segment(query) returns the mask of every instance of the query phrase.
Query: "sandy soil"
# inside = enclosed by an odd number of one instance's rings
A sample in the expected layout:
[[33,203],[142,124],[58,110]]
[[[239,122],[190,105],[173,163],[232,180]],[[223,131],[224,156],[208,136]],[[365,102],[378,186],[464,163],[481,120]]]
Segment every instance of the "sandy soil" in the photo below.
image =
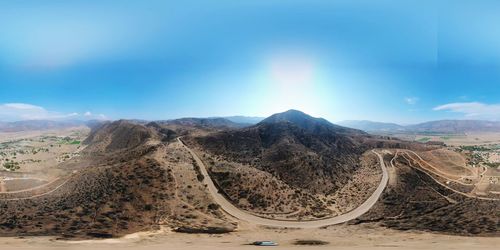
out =
[[[89,128],[85,127],[76,127],[60,130],[28,131],[22,132],[4,133],[0,133],[0,192],[9,192],[33,188],[54,180],[61,176],[67,174],[63,170],[56,167],[61,163],[69,160],[78,155],[80,151],[85,147],[79,143],[88,135]],[[12,171],[7,171],[1,166],[9,159],[19,164],[19,169]]]
[[[58,240],[52,237],[36,237],[16,238],[0,237],[0,249],[89,249],[149,249],[153,250],[166,249],[194,249],[198,250],[235,249],[250,249],[259,248],[248,244],[254,241],[263,240],[271,240],[277,242],[281,245],[273,249],[497,249],[500,244],[500,238],[451,236],[413,231],[398,231],[380,227],[374,224],[350,225],[343,224],[329,227],[325,229],[277,229],[260,227],[240,221],[238,231],[233,233],[220,235],[174,233],[168,228],[155,232],[147,232],[132,234],[119,239],[76,241],[66,241]],[[324,246],[297,246],[293,244],[297,240],[321,240],[330,243]],[[178,183],[187,188],[187,183]],[[182,171],[183,176],[189,171]],[[194,175],[188,179],[195,179]],[[174,157],[172,161],[178,159]]]
[[45,135],[67,136],[75,132],[76,131],[86,131],[87,134],[90,129],[88,127],[84,126],[79,126],[81,127],[75,127],[63,129],[41,130],[30,131],[12,132],[0,132],[0,142],[6,142],[6,141],[22,139],[27,138],[37,137]]
[[244,211],[231,203],[225,196],[220,193],[208,174],[208,170],[203,162],[194,151],[189,148],[178,138],[178,142],[182,144],[192,155],[200,167],[200,170],[204,178],[203,180],[207,189],[211,194],[214,199],[221,207],[227,213],[243,221],[253,222],[260,225],[276,226],[281,227],[308,228],[314,228],[343,223],[349,221],[358,217],[365,213],[375,204],[385,188],[388,181],[388,176],[382,155],[372,149],[372,152],[378,156],[381,169],[383,173],[381,180],[373,194],[364,202],[353,210],[339,216],[311,221],[287,221],[264,218]]
[[[84,127],[77,127],[58,131],[48,131],[36,132],[38,131],[27,132],[23,135],[18,133],[0,133],[0,142],[2,146],[0,148],[0,163],[7,159],[12,159],[21,164],[18,172],[33,172],[51,168],[64,161],[66,161],[78,154],[78,152],[84,147],[79,143],[87,136],[89,129]],[[71,138],[71,141],[62,141],[66,137]]]
[[[259,228],[249,225],[244,225],[238,232],[222,235],[188,234],[174,233],[167,229],[158,232],[140,233],[129,235],[119,239],[76,241],[61,241],[50,237],[14,238],[0,238],[0,249],[149,249],[153,250],[184,249],[210,250],[223,249],[254,249],[259,247],[247,245],[253,241],[262,240],[271,240],[281,244],[271,249],[431,249],[496,249],[500,242],[500,238],[451,236],[417,232],[404,232],[381,228],[375,225],[366,224],[353,226],[343,225],[334,226],[326,229],[279,229]],[[330,243],[323,246],[297,246],[293,244],[297,240],[322,240]]]
[[407,134],[403,133],[399,134],[392,134],[392,136],[405,140],[425,142],[430,141],[441,141],[445,143],[450,146],[476,145],[491,144],[500,144],[500,133],[486,132],[482,133],[478,132],[463,134],[439,134],[435,135],[423,134],[415,134],[411,133]]

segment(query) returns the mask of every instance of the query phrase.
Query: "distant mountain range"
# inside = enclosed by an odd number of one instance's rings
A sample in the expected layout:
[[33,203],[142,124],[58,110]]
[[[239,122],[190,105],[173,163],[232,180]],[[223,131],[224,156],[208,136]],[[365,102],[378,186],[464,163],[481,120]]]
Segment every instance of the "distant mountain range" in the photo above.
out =
[[[163,124],[178,125],[192,127],[200,127],[223,128],[239,128],[253,125],[258,123],[264,119],[264,117],[240,116],[228,116],[226,117],[201,117],[203,118],[195,117],[187,117],[174,119],[154,121],[155,122]],[[134,120],[126,120],[136,124],[140,124],[144,125],[152,121],[144,120],[132,119]]]
[[[391,136],[372,135],[360,130],[333,124],[322,118],[313,117],[295,109],[269,116],[255,125],[237,127],[243,125],[224,118],[187,118],[165,121],[124,120],[100,122],[79,122],[28,121],[0,124],[5,129],[43,129],[79,125],[86,125],[92,128],[90,135],[81,143],[86,146],[73,158],[53,167],[67,175],[34,189],[17,192],[0,192],[0,235],[12,237],[40,235],[58,236],[75,239],[120,237],[127,234],[155,229],[160,225],[167,226],[178,232],[205,233],[227,233],[237,229],[239,221],[224,215],[222,204],[206,186],[213,181],[219,193],[242,212],[254,213],[262,217],[282,222],[279,216],[286,216],[286,220],[303,222],[319,220],[346,213],[363,204],[379,185],[379,180],[385,169],[382,159],[390,160],[394,171],[380,199],[367,213],[353,221],[352,227],[360,223],[377,221],[381,226],[404,230],[435,231],[452,234],[498,236],[498,213],[491,213],[498,208],[498,202],[467,197],[446,188],[414,165],[419,165],[421,157],[411,157],[421,152],[431,154],[436,166],[450,165],[452,154],[459,154],[434,145],[400,140]],[[442,121],[411,126],[378,123],[373,125],[366,121],[362,123],[364,129],[424,129],[458,131],[476,129],[493,129],[499,124],[486,122]],[[396,154],[408,150],[405,157]],[[357,126],[354,121],[349,126]]]
[[404,126],[393,123],[376,122],[364,120],[351,120],[347,121],[344,121],[339,123],[340,125],[352,128],[358,129],[369,132],[375,132],[373,131],[380,132],[402,131],[406,130]]
[[0,132],[14,132],[31,131],[38,130],[61,129],[82,126],[87,126],[91,127],[95,124],[99,123],[100,121],[93,120],[89,121],[73,120],[58,121],[46,120],[25,120],[27,121],[4,122],[0,122]]
[[[86,121],[78,120],[65,120],[61,121],[47,120],[24,120],[26,121],[3,122],[0,121],[0,132],[16,132],[41,130],[62,129],[81,126],[87,126],[91,128],[95,126],[106,122],[107,121],[95,120],[90,120]],[[234,116],[224,118],[220,117],[208,118],[182,118],[169,120],[157,121],[157,123],[175,125],[190,127],[223,128],[240,128],[253,125],[261,121],[263,118],[256,117]],[[139,125],[145,125],[151,122],[147,120],[134,119],[130,119],[126,122]]]
[[228,119],[222,118],[181,118],[179,119],[163,121],[160,123],[171,125],[175,125],[195,127],[201,127],[222,128],[235,128],[244,127],[248,124],[238,123],[234,122]]
[[359,129],[367,132],[378,133],[412,132],[419,133],[425,132],[426,133],[442,133],[459,134],[475,132],[500,132],[500,122],[479,120],[440,120],[405,126],[392,123],[387,123],[367,121],[352,121],[346,121],[338,123],[343,126]]
[[[394,123],[377,122],[365,120],[350,120],[340,122],[336,125],[330,124],[338,128],[351,128],[377,134],[378,133],[439,133],[460,134],[476,132],[500,132],[500,122],[496,121],[472,120],[440,120],[411,125],[401,125]],[[156,122],[174,125],[197,127],[226,128],[238,128],[249,127],[259,123],[273,122],[281,120],[289,119],[299,123],[302,121],[293,120],[303,116],[292,110],[289,112],[274,115],[265,119],[261,117],[237,116],[202,118],[184,118],[160,121]],[[25,120],[27,121],[4,122],[0,122],[0,132],[15,132],[39,130],[61,129],[79,126],[85,126],[92,127],[103,122],[95,120],[86,121],[78,120],[50,121],[52,120]],[[132,123],[145,125],[150,122],[145,120],[126,120]],[[321,118],[314,118],[316,123],[329,122]],[[315,124],[304,124],[301,125],[312,127]],[[286,114],[288,117],[281,117]]]
[[248,125],[253,125],[258,123],[264,119],[266,118],[264,117],[245,116],[229,116],[225,117],[219,117],[226,119],[235,123],[243,124]]

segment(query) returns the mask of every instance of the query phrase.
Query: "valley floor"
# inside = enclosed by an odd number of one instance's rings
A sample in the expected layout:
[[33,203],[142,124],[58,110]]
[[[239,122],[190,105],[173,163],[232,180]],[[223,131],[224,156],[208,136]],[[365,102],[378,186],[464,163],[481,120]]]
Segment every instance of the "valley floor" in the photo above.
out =
[[[342,225],[334,226],[324,229],[277,229],[257,227],[249,224],[242,226],[238,232],[220,235],[174,233],[167,229],[157,232],[149,232],[132,234],[119,239],[74,241],[66,241],[48,237],[4,238],[0,238],[0,249],[7,249],[110,249],[148,249],[152,250],[185,249],[209,250],[224,249],[254,249],[259,247],[247,245],[253,241],[264,240],[271,240],[281,244],[276,249],[432,249],[496,249],[500,242],[500,238],[451,236],[438,234],[408,231],[404,232],[383,228],[374,224],[354,225]],[[318,240],[329,242],[329,245],[317,246],[300,246],[293,244],[297,240]]]

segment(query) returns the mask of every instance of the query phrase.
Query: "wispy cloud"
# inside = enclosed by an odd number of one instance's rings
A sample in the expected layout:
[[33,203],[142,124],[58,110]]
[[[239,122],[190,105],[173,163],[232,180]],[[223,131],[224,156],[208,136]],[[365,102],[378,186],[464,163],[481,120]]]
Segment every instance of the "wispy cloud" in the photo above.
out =
[[433,110],[438,111],[447,111],[464,114],[467,117],[481,118],[492,119],[500,119],[500,104],[487,104],[476,102],[466,102],[462,103],[451,103],[435,107]]
[[40,106],[24,103],[7,103],[3,104],[0,104],[0,120],[5,121],[30,120],[53,120],[76,119],[106,119],[106,116],[102,114],[95,115],[88,111],[82,115],[76,112],[69,113],[65,113],[54,111],[50,111]]
[[411,105],[415,105],[419,100],[419,98],[417,97],[405,97],[404,99],[407,104]]
[[107,117],[103,114],[93,114],[92,112],[88,111],[83,114],[83,116],[87,119],[107,119]]

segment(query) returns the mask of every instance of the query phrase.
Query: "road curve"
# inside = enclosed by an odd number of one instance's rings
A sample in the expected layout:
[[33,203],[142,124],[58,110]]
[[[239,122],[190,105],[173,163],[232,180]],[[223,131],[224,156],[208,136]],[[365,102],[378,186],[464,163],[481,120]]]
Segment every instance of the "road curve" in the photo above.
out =
[[218,190],[210,177],[204,164],[198,156],[178,138],[177,139],[191,154],[200,168],[202,175],[205,177],[203,181],[206,185],[215,202],[219,204],[222,209],[230,215],[240,220],[246,221],[255,224],[274,227],[303,228],[315,228],[338,224],[340,224],[354,219],[362,215],[371,209],[375,204],[384,190],[388,182],[388,173],[382,157],[379,153],[372,151],[374,153],[378,156],[382,170],[382,178],[380,183],[374,193],[363,203],[355,209],[347,213],[334,217],[323,219],[304,221],[289,221],[270,219],[257,216],[244,211],[234,205],[218,192]]
[[[48,195],[56,191],[65,185],[71,178],[71,175],[70,177],[69,176],[64,182],[53,189],[41,194],[38,194],[27,197],[15,198],[8,198],[4,199],[0,198],[0,201],[15,201],[32,199]],[[36,187],[35,189],[25,190],[21,190],[21,192],[28,191],[36,190]],[[8,194],[8,193],[9,192],[5,193]]]

